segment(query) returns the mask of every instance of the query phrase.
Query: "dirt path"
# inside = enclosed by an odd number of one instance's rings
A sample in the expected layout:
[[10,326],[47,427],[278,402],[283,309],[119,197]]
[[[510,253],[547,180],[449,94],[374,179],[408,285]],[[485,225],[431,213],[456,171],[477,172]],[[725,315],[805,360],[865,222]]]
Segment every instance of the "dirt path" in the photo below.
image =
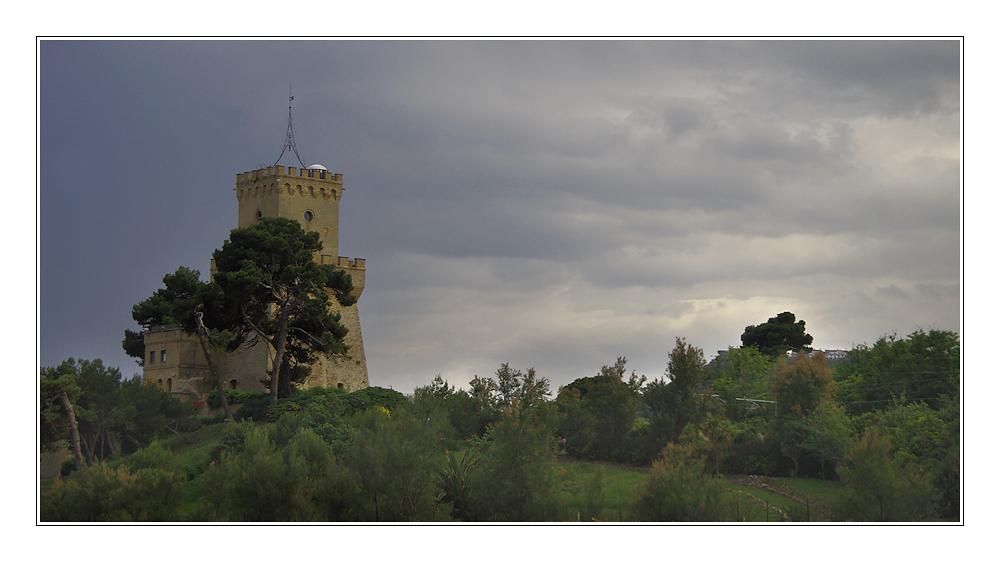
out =
[[[814,512],[819,516],[815,519],[826,520],[830,520],[830,514],[828,510],[818,502],[807,496],[800,496],[793,493],[783,486],[778,485],[770,478],[757,475],[741,475],[728,478],[733,482],[741,486],[765,491],[779,495],[806,507],[807,513]],[[782,513],[783,517],[787,518],[787,514],[780,510],[776,510]]]

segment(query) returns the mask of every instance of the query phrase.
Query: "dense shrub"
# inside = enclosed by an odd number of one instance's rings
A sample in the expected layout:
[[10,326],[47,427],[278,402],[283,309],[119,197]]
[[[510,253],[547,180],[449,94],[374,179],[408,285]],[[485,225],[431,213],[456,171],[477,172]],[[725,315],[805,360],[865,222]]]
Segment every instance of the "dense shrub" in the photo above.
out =
[[720,472],[731,474],[752,474],[768,476],[786,476],[791,468],[791,461],[784,457],[781,452],[779,439],[774,435],[755,434],[751,435],[744,434],[732,442],[720,458]]
[[253,421],[261,421],[264,419],[267,409],[270,404],[268,395],[261,393],[254,393],[254,396],[247,396],[241,404],[241,407],[233,413],[234,419],[238,420]]
[[543,404],[527,412],[509,408],[501,416],[500,421],[492,426],[484,438],[471,440],[475,452],[481,457],[482,469],[477,474],[478,478],[471,484],[475,507],[472,518],[478,521],[544,521],[554,519],[559,510],[555,495],[556,490],[555,439],[555,411],[551,404]]
[[222,520],[271,522],[282,521],[307,521],[316,519],[316,514],[309,501],[309,492],[313,483],[309,481],[310,473],[315,474],[322,468],[315,465],[316,457],[312,467],[308,460],[300,454],[304,450],[314,450],[315,440],[311,437],[306,438],[312,444],[303,444],[281,450],[273,441],[273,427],[245,427],[242,448],[232,447],[222,453],[220,461],[215,463],[203,474],[209,487],[216,491],[212,499],[217,516]]
[[345,415],[349,416],[366,411],[373,407],[380,406],[390,411],[408,402],[407,398],[402,394],[394,390],[377,387],[369,387],[347,394]]
[[446,508],[437,502],[433,476],[443,458],[440,425],[446,420],[425,420],[417,416],[413,408],[403,406],[391,412],[381,407],[375,407],[354,417],[355,432],[343,463],[353,471],[364,498],[362,518],[367,521],[432,521],[447,517]]
[[243,451],[246,437],[246,434],[253,425],[247,422],[238,422],[234,424],[227,424],[224,428],[218,443],[212,450],[210,454],[210,462],[216,462],[220,461],[224,453],[235,454]]
[[673,522],[710,522],[726,520],[726,510],[721,485],[715,480],[704,475],[703,461],[694,458],[689,447],[671,444],[666,447],[661,456],[654,463],[646,486],[639,493],[634,505],[634,515],[638,521]]
[[312,498],[312,503],[322,521],[339,522],[357,522],[366,520],[365,494],[359,483],[359,479],[354,471],[337,462],[332,462],[329,466],[325,475],[318,483]]
[[156,468],[176,472],[183,472],[183,468],[177,458],[170,449],[158,441],[155,441],[148,446],[126,457],[123,463],[134,471]]
[[844,486],[843,491],[838,499],[837,508],[840,518],[847,521],[893,522],[898,521],[926,521],[934,516],[936,495],[928,477],[912,460],[908,460],[905,455],[892,453],[893,443],[875,427],[868,429],[852,446],[848,453],[844,464],[837,469]]
[[227,418],[223,412],[218,413],[213,415],[207,416],[198,416],[197,419],[201,426],[212,425],[225,422]]
[[261,393],[241,393],[241,407],[233,416],[239,420],[266,421],[275,421],[287,412],[299,412],[311,409],[314,415],[324,412],[327,417],[351,416],[376,406],[380,406],[390,410],[408,402],[404,395],[394,390],[377,387],[370,387],[350,393],[341,389],[315,387],[305,390],[295,390],[289,398],[280,398],[275,406],[270,405],[268,395]]
[[[224,394],[229,405],[241,404],[259,399],[260,396],[267,396],[261,392],[247,391],[241,391],[234,389],[224,389]],[[222,407],[221,400],[216,389],[213,389],[208,392],[206,400],[207,405],[212,409],[217,409]]]
[[125,466],[111,468],[102,462],[81,471],[66,479],[57,479],[51,489],[40,496],[41,521],[60,522],[133,522],[170,521],[174,519],[184,478],[181,474],[162,468],[143,468],[132,472]]

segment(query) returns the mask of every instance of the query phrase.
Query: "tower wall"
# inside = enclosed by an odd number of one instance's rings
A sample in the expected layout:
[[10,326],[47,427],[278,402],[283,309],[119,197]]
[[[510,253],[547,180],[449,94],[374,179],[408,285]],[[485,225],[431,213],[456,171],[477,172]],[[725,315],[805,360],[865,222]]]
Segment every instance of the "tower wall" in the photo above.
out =
[[320,357],[312,367],[312,372],[302,384],[302,388],[321,387],[329,387],[342,388],[350,392],[362,389],[369,386],[366,362],[357,303],[349,307],[336,306],[335,310],[341,314],[341,322],[349,331],[345,341],[350,347],[346,357]]

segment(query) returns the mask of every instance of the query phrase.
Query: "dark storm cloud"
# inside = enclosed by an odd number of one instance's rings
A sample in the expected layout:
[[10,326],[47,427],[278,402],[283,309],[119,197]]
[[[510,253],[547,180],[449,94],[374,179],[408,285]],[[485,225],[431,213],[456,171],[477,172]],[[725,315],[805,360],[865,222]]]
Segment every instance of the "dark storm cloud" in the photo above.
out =
[[293,89],[296,139],[305,164],[321,163],[345,176],[339,243],[343,255],[368,258],[368,282],[360,306],[373,384],[422,385],[441,372],[460,384],[507,361],[522,368],[537,366],[562,385],[626,354],[641,374],[661,374],[666,349],[678,334],[711,352],[737,342],[743,327],[790,308],[835,347],[873,339],[886,331],[925,325],[957,328],[959,216],[959,44],[955,41],[319,41],[43,41],[41,51],[41,353],[46,366],[70,356],[98,356],[136,372],[118,348],[132,305],[150,294],[179,264],[207,271],[209,257],[236,224],[234,174],[275,162],[285,131],[289,82]]

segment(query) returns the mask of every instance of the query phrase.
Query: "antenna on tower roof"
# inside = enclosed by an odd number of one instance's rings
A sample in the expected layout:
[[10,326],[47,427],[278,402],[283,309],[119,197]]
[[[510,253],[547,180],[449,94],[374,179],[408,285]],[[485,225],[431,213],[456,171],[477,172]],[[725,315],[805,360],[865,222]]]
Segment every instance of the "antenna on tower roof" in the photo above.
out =
[[290,149],[295,155],[299,162],[302,168],[306,167],[298,153],[294,138],[292,119],[292,110],[291,103],[294,98],[291,94],[291,83],[289,89],[289,107],[287,128],[283,147],[281,153],[275,163],[276,166],[285,152],[285,151]]

